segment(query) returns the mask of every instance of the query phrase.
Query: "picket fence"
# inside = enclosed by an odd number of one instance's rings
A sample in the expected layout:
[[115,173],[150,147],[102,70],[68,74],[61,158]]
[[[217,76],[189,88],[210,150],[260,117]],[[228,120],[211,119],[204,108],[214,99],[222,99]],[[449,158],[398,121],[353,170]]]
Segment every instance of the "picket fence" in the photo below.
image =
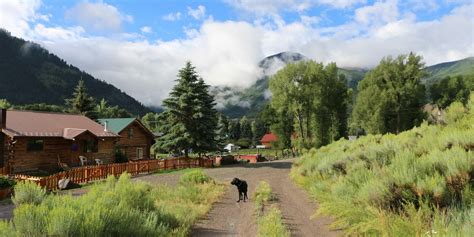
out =
[[155,160],[147,160],[124,163],[117,163],[93,166],[86,166],[74,168],[70,170],[61,172],[45,177],[38,177],[18,174],[13,176],[15,180],[26,180],[33,181],[48,190],[57,190],[59,180],[64,179],[69,179],[71,183],[81,184],[105,179],[111,175],[118,176],[125,172],[126,172],[134,176],[141,174],[146,174],[166,170],[203,167],[213,167],[213,160],[209,159],[173,158],[175,159]]

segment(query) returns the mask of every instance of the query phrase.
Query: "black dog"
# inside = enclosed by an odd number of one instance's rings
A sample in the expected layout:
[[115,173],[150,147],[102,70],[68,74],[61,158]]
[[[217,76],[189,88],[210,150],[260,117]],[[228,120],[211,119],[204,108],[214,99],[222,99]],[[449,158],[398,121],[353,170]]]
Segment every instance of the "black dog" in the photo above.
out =
[[246,181],[245,180],[241,180],[237,178],[234,178],[231,183],[231,184],[236,186],[238,190],[239,194],[239,200],[236,202],[240,202],[243,198],[244,203],[248,198],[247,193],[247,186],[248,186]]

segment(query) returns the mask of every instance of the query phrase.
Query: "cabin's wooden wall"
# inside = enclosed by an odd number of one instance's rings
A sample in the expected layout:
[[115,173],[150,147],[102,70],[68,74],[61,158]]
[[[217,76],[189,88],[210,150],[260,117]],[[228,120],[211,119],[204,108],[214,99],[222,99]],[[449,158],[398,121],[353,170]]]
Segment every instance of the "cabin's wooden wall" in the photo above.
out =
[[[119,135],[121,136],[117,144],[120,148],[123,153],[125,153],[128,159],[132,160],[137,159],[137,155],[136,148],[143,148],[143,159],[150,159],[150,151],[151,145],[153,141],[152,137],[135,121],[122,131]],[[133,136],[129,138],[129,128],[133,128]]]
[[[105,164],[114,162],[114,154],[115,138],[107,138],[103,140],[99,138],[98,147],[98,152],[86,153],[83,152],[83,139],[89,138],[94,139],[91,135],[85,134],[74,141],[61,138],[38,138],[44,140],[43,151],[27,151],[27,143],[29,139],[25,137],[14,139],[17,141],[14,146],[8,148],[13,151],[13,155],[9,159],[9,166],[12,173],[18,173],[30,171],[41,170],[52,172],[58,171],[58,156],[62,163],[66,163],[71,166],[79,166],[79,155],[83,155],[92,161],[91,164],[94,164],[94,159],[98,158],[103,160]],[[78,147],[77,151],[73,151],[72,148],[73,143],[77,143]]]

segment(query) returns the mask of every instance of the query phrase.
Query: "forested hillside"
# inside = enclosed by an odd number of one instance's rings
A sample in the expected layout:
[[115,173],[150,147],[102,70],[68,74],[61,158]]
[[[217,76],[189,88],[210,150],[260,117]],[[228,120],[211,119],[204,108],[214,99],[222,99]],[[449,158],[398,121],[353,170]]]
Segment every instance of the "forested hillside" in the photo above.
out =
[[65,99],[70,97],[79,80],[83,78],[89,94],[98,102],[102,99],[107,100],[110,105],[117,105],[136,115],[142,115],[150,111],[149,109],[133,98],[114,86],[103,81],[99,80],[75,67],[66,63],[65,61],[38,45],[12,36],[7,32],[0,29],[0,99],[6,99],[11,103],[17,105],[42,103],[56,105],[64,105]]
[[431,84],[444,78],[448,76],[452,77],[460,75],[469,75],[474,74],[474,57],[470,57],[461,60],[443,63],[438,64],[430,66],[425,68],[425,71],[428,75],[425,80],[427,84]]

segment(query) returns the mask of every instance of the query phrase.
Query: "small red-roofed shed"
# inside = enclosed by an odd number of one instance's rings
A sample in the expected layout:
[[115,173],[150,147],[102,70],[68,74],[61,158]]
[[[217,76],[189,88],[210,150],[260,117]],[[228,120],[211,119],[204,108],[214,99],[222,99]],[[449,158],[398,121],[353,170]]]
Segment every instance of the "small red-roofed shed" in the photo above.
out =
[[273,143],[277,141],[278,141],[278,137],[275,134],[271,133],[266,133],[262,138],[260,142],[262,142],[260,143],[266,147],[264,148],[271,148]]

